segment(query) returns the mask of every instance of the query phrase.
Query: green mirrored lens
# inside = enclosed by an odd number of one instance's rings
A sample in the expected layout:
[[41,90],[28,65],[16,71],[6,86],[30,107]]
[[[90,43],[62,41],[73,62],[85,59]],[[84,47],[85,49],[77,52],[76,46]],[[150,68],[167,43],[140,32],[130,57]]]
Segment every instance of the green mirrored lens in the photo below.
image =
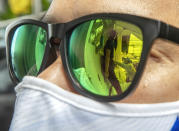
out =
[[120,95],[128,89],[132,82],[136,73],[137,68],[140,61],[143,45],[143,35],[141,29],[137,26],[133,24],[126,22],[118,20],[96,19],[97,20],[92,20],[79,25],[73,30],[69,41],[68,54],[69,63],[73,73],[75,77],[79,82],[83,88],[92,93],[103,96],[113,96]]
[[25,25],[23,25],[17,28],[14,33],[11,44],[11,61],[13,70],[17,78],[20,80],[26,75],[29,75],[36,76],[40,69],[45,51],[45,49],[47,41],[47,35],[46,31],[42,28],[38,26],[29,24]]

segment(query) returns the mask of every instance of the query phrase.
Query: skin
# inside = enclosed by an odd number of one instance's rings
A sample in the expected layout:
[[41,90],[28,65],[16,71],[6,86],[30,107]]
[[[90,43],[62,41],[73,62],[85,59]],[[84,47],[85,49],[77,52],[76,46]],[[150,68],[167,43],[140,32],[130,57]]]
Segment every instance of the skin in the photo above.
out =
[[[179,0],[173,0],[172,1],[166,0],[111,0],[53,0],[53,1],[45,17],[45,21],[54,23],[67,22],[79,17],[82,16],[94,13],[114,12],[120,13],[124,13],[136,15],[156,19],[161,20],[167,23],[179,28],[179,19],[178,15],[179,9]],[[155,103],[176,101],[179,100],[179,66],[179,46],[172,42],[160,39],[155,40],[152,48],[148,57],[146,66],[143,74],[141,79],[138,84],[136,90],[129,96],[122,100],[117,102],[130,103]],[[59,56],[56,61],[38,76],[39,77],[46,80],[51,82],[66,90],[76,93],[72,87],[66,75],[61,61],[61,57]]]

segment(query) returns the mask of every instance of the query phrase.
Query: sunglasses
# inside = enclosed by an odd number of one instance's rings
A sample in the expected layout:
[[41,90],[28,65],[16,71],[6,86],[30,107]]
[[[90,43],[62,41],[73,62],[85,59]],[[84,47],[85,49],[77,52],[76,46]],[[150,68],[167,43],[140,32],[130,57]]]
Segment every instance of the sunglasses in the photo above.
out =
[[144,69],[147,57],[152,46],[153,42],[156,38],[163,38],[179,44],[179,29],[172,26],[156,20],[126,14],[108,13],[103,14],[94,14],[82,17],[66,23],[50,24],[34,20],[21,20],[8,26],[6,32],[7,54],[9,71],[12,79],[15,83],[19,83],[25,75],[36,76],[51,64],[57,57],[55,50],[54,45],[58,46],[58,50],[60,53],[65,70],[75,90],[81,94],[99,101],[114,101],[122,99],[133,91],[134,91]]

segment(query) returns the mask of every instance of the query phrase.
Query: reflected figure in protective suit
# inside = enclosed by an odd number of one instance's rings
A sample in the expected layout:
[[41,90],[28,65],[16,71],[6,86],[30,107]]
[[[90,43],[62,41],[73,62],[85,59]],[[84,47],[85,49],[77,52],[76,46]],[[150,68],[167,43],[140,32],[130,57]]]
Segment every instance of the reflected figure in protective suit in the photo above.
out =
[[[104,55],[102,59],[102,67],[103,65],[102,70],[103,70],[105,79],[108,79],[112,85],[115,89],[117,93],[117,94],[121,94],[122,92],[121,87],[118,80],[117,79],[117,78],[114,71],[115,67],[115,62],[113,60],[114,54],[114,50],[116,50],[117,46],[117,35],[116,31],[112,30],[109,35],[109,37],[104,47]],[[112,86],[109,91],[109,95],[111,95],[112,90]]]

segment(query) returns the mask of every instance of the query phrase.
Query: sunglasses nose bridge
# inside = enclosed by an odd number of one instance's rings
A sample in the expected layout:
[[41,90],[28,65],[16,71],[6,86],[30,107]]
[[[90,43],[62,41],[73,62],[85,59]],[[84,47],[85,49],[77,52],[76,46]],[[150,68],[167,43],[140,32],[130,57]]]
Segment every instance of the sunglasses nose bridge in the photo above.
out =
[[64,29],[65,25],[64,23],[59,23],[61,24],[48,24],[48,29],[49,35],[48,33],[49,37],[49,41],[51,38],[55,38],[61,40],[63,38],[65,30],[64,32],[65,27]]

